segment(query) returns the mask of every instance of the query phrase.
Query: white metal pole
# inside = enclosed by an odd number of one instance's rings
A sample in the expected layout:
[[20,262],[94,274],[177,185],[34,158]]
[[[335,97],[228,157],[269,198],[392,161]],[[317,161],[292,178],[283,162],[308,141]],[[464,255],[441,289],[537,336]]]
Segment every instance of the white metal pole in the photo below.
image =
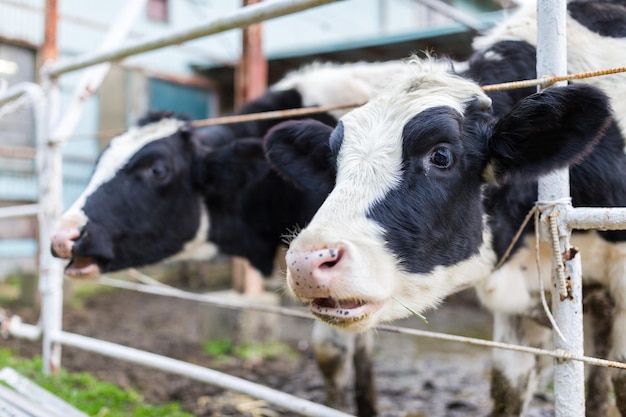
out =
[[118,359],[140,364],[145,366],[180,375],[226,389],[233,390],[260,399],[305,416],[326,417],[350,417],[347,413],[305,400],[283,392],[230,375],[197,365],[133,348],[68,332],[58,332],[55,336],[55,341],[67,345],[76,347]]
[[[582,283],[580,257],[570,250],[569,236],[571,231],[566,223],[566,216],[571,207],[571,203],[559,202],[543,213],[544,220],[556,222],[555,226],[558,231],[558,251],[553,258],[553,274],[552,305],[556,322],[564,336],[564,341],[554,332],[555,348],[576,355],[583,355],[582,292]],[[537,7],[537,76],[552,75],[563,75],[567,73],[566,0],[537,0]],[[582,363],[568,360],[556,360],[554,380],[555,402],[555,417],[583,417],[585,413],[584,374],[584,367]],[[557,202],[570,196],[568,170],[564,169],[546,176],[539,181],[539,201]],[[564,288],[559,288],[559,269],[562,269],[561,277],[566,276]],[[556,260],[562,258],[566,261],[564,265]]]
[[61,344],[52,339],[51,335],[62,330],[62,321],[63,295],[62,289],[63,281],[63,267],[61,261],[53,257],[49,248],[52,230],[62,212],[62,158],[60,145],[48,136],[55,123],[59,96],[58,79],[51,83],[48,79],[46,87],[46,109],[45,116],[38,123],[37,132],[37,164],[39,187],[39,263],[40,267],[39,288],[41,296],[41,319],[43,334],[42,347],[43,373],[53,373],[61,367]]

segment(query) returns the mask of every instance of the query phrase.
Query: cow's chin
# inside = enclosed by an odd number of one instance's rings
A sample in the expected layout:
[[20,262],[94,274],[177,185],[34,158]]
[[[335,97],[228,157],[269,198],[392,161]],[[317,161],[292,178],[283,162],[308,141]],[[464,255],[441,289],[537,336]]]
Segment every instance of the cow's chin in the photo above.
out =
[[311,312],[319,319],[333,326],[347,331],[358,332],[362,332],[374,327],[377,323],[377,317],[384,304],[378,302],[358,300],[335,300],[331,298],[316,298],[311,303]]
[[85,279],[92,278],[96,277],[100,275],[100,268],[96,262],[95,258],[91,257],[74,256],[70,262],[67,266],[65,270],[66,275],[72,278],[81,278]]

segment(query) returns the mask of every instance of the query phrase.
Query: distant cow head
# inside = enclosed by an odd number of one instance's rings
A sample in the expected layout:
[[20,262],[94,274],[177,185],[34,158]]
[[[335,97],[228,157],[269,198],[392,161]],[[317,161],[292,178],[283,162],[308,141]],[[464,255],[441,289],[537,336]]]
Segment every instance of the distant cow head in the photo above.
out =
[[[63,214],[52,237],[52,250],[56,256],[73,259],[65,272],[71,276],[83,276],[153,263],[191,249],[206,248],[206,237],[208,233],[208,218],[203,206],[197,183],[193,181],[194,169],[198,146],[186,121],[166,114],[157,116],[152,115],[120,136],[114,138],[98,159],[94,172],[86,189],[71,207]],[[217,146],[223,139],[218,135],[215,140]]]
[[[336,173],[336,185],[311,222],[291,243],[287,256],[287,281],[291,294],[310,303],[313,313],[324,321],[351,330],[363,330],[381,322],[410,315],[405,305],[418,312],[433,307],[447,295],[488,275],[496,260],[482,202],[484,185],[524,180],[530,181],[551,170],[577,162],[588,152],[607,123],[610,113],[606,98],[599,90],[583,85],[553,88],[524,99],[511,111],[496,121],[489,99],[475,83],[436,68],[396,80],[391,88],[365,105],[345,115],[330,136],[331,160],[326,169]],[[295,134],[297,124],[277,129],[266,138],[268,149],[284,145],[282,138]],[[312,167],[306,151],[300,149],[290,157],[283,155],[282,160],[292,167],[298,165]],[[329,133],[327,127],[309,126],[309,134],[300,132],[301,142]]]
[[[85,277],[126,268],[147,265],[170,259],[209,258],[218,252],[245,257],[266,276],[272,272],[275,253],[288,231],[306,225],[333,186],[334,176],[297,184],[286,180],[271,168],[265,157],[262,138],[235,138],[232,129],[217,126],[193,131],[186,121],[167,114],[150,115],[136,127],[113,139],[100,156],[88,187],[72,206],[63,214],[52,236],[52,251],[57,256],[72,260],[66,269],[67,275]],[[326,136],[312,156],[321,158],[324,166],[329,158]]]

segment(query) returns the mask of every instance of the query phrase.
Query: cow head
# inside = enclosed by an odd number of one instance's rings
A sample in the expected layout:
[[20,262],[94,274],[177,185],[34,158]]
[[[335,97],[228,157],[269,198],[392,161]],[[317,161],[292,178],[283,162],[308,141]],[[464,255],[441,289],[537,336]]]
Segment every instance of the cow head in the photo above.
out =
[[[312,311],[321,320],[346,329],[360,331],[382,322],[408,316],[410,312],[406,307],[419,312],[435,306],[446,296],[488,275],[496,260],[482,202],[484,186],[511,181],[530,181],[547,172],[581,160],[607,125],[610,114],[607,98],[597,89],[582,85],[554,88],[526,98],[497,121],[493,115],[489,99],[475,83],[437,68],[397,79],[388,90],[363,106],[345,115],[330,136],[331,161],[326,168],[336,174],[336,185],[310,223],[291,243],[286,257],[288,290],[298,298],[310,303]],[[283,145],[283,138],[294,133],[294,125],[274,130],[266,139],[268,149]],[[291,157],[283,156],[290,167],[299,164],[312,167],[307,152],[298,149]],[[328,128],[309,126],[311,137],[328,134]]]
[[84,277],[125,268],[151,264],[178,255],[192,256],[189,252],[214,253],[215,249],[206,243],[209,224],[200,193],[198,182],[194,181],[195,171],[200,157],[210,145],[217,146],[228,139],[224,134],[194,135],[187,122],[169,114],[151,114],[136,127],[113,139],[100,155],[93,174],[86,189],[60,219],[52,236],[52,251],[56,256],[72,260],[66,270],[67,275]]
[[[137,267],[171,259],[210,258],[219,251],[226,254],[246,257],[264,276],[272,273],[276,251],[288,231],[306,224],[332,188],[334,176],[329,175],[302,183],[287,180],[270,167],[266,159],[261,138],[235,138],[234,130],[221,126],[192,130],[184,120],[160,115],[150,117],[140,125],[113,139],[100,156],[88,187],[72,206],[63,214],[52,236],[52,251],[57,256],[72,260],[65,271],[68,276],[86,277],[131,267]],[[324,167],[329,158],[326,135],[313,156],[321,158]]]

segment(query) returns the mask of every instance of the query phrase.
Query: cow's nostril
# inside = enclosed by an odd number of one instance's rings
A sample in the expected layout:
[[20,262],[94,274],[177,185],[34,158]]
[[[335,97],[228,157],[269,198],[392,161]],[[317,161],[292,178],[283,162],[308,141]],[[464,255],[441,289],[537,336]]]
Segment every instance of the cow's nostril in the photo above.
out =
[[325,269],[334,267],[341,259],[343,255],[343,250],[341,249],[336,249],[330,248],[332,249],[328,249],[328,257],[332,260],[329,260],[321,264],[320,267],[321,269]]
[[332,261],[330,262],[326,262],[320,265],[320,267],[321,269],[330,268],[334,267],[337,263],[337,261]]
[[64,258],[68,259],[72,257],[72,249],[74,242],[78,239],[80,235],[80,231],[76,228],[61,228],[54,232],[51,238],[51,247],[53,255],[60,258]]

